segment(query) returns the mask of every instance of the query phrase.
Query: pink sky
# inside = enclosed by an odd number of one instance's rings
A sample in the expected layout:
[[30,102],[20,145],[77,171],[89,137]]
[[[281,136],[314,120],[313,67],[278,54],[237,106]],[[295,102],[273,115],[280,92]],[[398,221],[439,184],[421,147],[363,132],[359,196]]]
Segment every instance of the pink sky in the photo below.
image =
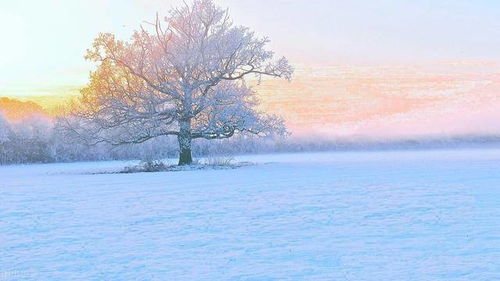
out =
[[[448,62],[437,63],[372,66],[355,65],[306,69],[299,72],[293,82],[268,81],[257,87],[265,101],[266,109],[281,114],[288,121],[288,125],[296,136],[307,136],[311,135],[340,138],[363,138],[386,139],[402,138],[500,134],[500,73],[496,73],[500,63],[486,62]],[[272,95],[278,91],[281,95]]]

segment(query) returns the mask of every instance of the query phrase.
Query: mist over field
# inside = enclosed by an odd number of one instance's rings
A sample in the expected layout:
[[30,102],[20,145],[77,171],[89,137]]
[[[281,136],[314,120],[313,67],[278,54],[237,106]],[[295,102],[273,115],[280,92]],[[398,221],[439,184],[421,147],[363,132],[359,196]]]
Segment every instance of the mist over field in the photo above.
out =
[[[39,115],[19,120],[12,121],[5,119],[0,119],[0,164],[65,162],[106,160],[129,160],[138,159],[143,160],[169,158],[175,157],[178,153],[175,139],[166,137],[151,140],[141,144],[133,144],[118,146],[107,144],[101,144],[89,146],[82,142],[74,141],[66,142],[61,132],[54,128],[53,120],[49,117],[44,117]],[[400,138],[390,137],[385,138],[360,136],[342,137],[333,138],[320,134],[298,135],[292,134],[287,137],[276,138],[235,137],[231,139],[214,141],[201,140],[193,143],[193,154],[196,159],[210,155],[215,157],[222,156],[233,156],[249,154],[296,152],[377,150],[419,150],[449,148],[461,149],[466,148],[500,148],[500,136],[496,135],[425,136]]]

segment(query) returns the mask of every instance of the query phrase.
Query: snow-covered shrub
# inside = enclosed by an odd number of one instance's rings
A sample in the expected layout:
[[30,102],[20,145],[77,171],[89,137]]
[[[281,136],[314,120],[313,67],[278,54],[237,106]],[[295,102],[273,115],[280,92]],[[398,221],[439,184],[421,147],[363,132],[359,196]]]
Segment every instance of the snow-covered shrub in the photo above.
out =
[[140,161],[142,162],[137,165],[131,166],[124,167],[126,168],[121,172],[125,173],[129,173],[148,172],[156,172],[163,171],[167,170],[168,166],[163,161],[159,160],[146,160],[144,161]]
[[7,121],[0,112],[0,143],[6,142],[8,139],[9,134],[10,130],[9,125]]

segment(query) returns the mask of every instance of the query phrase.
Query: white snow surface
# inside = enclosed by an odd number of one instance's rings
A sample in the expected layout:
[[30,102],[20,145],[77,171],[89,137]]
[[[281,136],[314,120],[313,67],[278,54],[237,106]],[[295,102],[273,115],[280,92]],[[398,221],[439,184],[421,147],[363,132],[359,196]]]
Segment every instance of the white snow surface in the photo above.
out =
[[118,170],[132,162],[102,162],[0,166],[0,280],[476,280],[500,280],[500,149],[449,150],[311,153],[243,156],[237,160],[253,161],[257,164],[234,169],[125,174],[91,174],[97,172]]

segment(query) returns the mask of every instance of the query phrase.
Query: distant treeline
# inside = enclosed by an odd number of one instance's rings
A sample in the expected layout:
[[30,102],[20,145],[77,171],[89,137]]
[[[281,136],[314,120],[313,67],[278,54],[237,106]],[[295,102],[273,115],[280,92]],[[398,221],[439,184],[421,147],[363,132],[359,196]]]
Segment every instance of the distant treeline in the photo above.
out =
[[[94,146],[90,146],[74,141],[66,141],[64,137],[55,127],[54,121],[45,117],[33,117],[14,122],[10,122],[0,116],[0,164],[33,163],[109,160],[144,159],[158,159],[175,157],[178,155],[177,140],[171,137],[160,137],[140,144],[117,146],[102,143]],[[317,138],[305,139],[299,139],[292,137],[285,139],[260,138],[244,136],[236,136],[230,139],[210,141],[204,140],[198,140],[193,143],[193,152],[195,157],[210,155],[227,155],[287,152],[321,151],[338,150],[368,150],[391,149],[413,149],[488,146],[500,146],[500,136],[470,136],[440,139],[385,141],[326,140]]]

